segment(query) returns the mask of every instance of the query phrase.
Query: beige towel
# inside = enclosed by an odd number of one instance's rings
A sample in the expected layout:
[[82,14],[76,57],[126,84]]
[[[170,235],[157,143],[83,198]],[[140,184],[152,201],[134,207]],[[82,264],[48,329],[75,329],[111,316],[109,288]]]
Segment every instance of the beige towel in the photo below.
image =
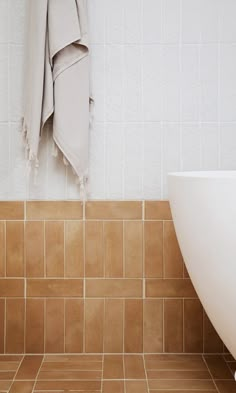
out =
[[38,166],[38,151],[40,136],[46,122],[53,113],[53,138],[57,147],[61,150],[65,158],[71,165],[78,178],[81,188],[86,184],[88,173],[88,141],[89,119],[89,68],[86,0],[28,0],[27,8],[28,16],[27,43],[26,42],[27,55],[25,93],[25,102],[23,120],[23,129],[27,144],[29,161]]

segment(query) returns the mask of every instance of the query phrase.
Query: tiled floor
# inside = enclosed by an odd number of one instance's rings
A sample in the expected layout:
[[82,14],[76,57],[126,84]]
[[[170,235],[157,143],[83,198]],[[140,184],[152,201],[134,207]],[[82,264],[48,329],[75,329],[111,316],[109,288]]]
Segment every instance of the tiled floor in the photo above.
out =
[[236,363],[230,355],[222,356],[211,355],[207,356],[193,355],[94,355],[63,355],[7,356],[0,356],[0,392],[19,393],[60,393],[64,392],[85,393],[172,393],[189,393],[236,393],[236,383],[233,378],[233,372],[236,367]]

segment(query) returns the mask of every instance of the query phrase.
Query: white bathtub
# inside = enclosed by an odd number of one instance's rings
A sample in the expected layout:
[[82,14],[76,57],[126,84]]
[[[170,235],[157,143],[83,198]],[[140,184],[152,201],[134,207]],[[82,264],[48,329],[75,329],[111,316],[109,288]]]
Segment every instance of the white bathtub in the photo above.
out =
[[225,344],[236,359],[236,171],[222,171],[203,172],[186,172],[172,173],[168,175],[169,187],[169,196],[172,214],[181,250],[190,276],[201,301],[212,323]]

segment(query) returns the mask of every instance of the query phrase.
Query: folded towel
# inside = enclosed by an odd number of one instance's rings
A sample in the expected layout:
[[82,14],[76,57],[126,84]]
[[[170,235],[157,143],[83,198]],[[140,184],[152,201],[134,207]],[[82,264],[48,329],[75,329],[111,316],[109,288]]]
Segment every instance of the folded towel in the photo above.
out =
[[64,155],[65,161],[70,163],[77,177],[82,190],[87,180],[88,172],[88,154],[90,95],[89,76],[89,56],[87,23],[86,0],[28,0],[27,8],[28,16],[28,24],[26,46],[27,56],[25,83],[25,101],[23,119],[23,129],[27,145],[29,162],[34,162],[36,167],[38,166],[38,154],[39,140],[46,122],[53,114],[53,138],[56,145]]

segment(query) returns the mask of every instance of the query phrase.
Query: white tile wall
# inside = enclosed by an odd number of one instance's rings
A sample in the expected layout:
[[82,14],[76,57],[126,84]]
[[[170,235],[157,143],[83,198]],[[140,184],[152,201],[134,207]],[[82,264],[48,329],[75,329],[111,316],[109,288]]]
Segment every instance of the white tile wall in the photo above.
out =
[[[91,76],[95,101],[94,124],[90,138],[90,198],[95,199],[155,199],[168,197],[167,175],[169,171],[201,169],[236,169],[236,0],[88,0],[91,47]],[[0,0],[0,195],[0,199],[20,199],[29,198],[52,199],[75,199],[80,197],[71,170],[62,164],[60,154],[57,159],[51,158],[51,139],[50,130],[45,130],[40,150],[40,164],[38,183],[34,184],[33,174],[27,175],[20,131],[20,122],[22,110],[22,75],[24,52],[25,0]]]

